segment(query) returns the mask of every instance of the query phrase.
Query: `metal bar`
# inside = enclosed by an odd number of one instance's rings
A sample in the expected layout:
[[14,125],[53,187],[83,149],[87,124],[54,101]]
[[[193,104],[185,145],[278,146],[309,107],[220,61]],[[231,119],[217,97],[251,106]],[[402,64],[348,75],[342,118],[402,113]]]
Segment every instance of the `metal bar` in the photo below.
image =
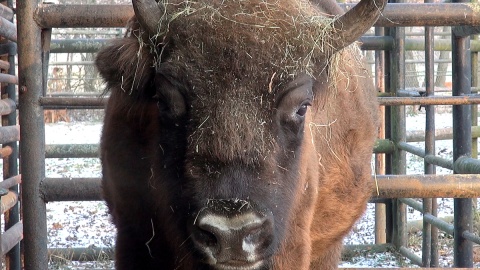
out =
[[62,5],[40,4],[35,12],[35,21],[40,28],[54,28],[97,27],[124,27],[129,19],[134,15],[131,5]]
[[99,144],[53,144],[51,145],[46,145],[45,152],[46,150],[45,157],[48,158],[99,158]]
[[[456,198],[454,201],[454,267],[473,267],[473,247],[472,242],[462,236],[463,231],[471,231],[473,222],[472,199],[460,199]],[[459,37],[455,36],[455,30],[452,28],[452,95],[455,96],[467,95],[471,93],[471,64],[470,41],[470,37]],[[459,157],[471,155],[471,106],[453,106],[452,115],[453,113],[453,160],[457,160]],[[453,0],[453,2],[467,2],[464,0]]]
[[459,158],[454,162],[454,170],[456,173],[467,174],[480,174],[480,160],[463,156]]
[[22,112],[19,117],[22,124],[21,135],[22,141],[20,165],[22,172],[23,183],[22,188],[22,202],[24,226],[24,262],[26,270],[48,269],[46,206],[42,198],[40,190],[40,182],[44,177],[45,163],[44,159],[45,131],[43,115],[43,109],[38,102],[42,91],[42,67],[41,30],[34,21],[34,13],[38,4],[38,0],[17,1],[18,49],[19,89],[19,107]]
[[[424,4],[398,3],[389,3],[385,8],[381,16],[374,26],[381,27],[427,26],[447,26],[470,25],[480,25],[480,13],[475,11],[479,9],[477,4],[446,3]],[[62,5],[40,4],[35,13],[35,21],[40,28],[62,28],[95,27],[124,27],[129,18],[133,17],[133,10],[131,5]],[[351,8],[354,4],[341,4],[344,9]],[[66,16],[70,19],[65,20]]]
[[102,200],[101,184],[99,183],[101,182],[100,178],[47,178],[42,181],[41,186],[41,190],[42,196],[46,202],[53,201],[93,201]]
[[109,40],[107,39],[63,39],[61,40],[52,40],[51,47],[51,53],[96,53],[99,49],[107,44]]
[[[375,244],[383,244],[387,242],[386,237],[386,203],[375,203]],[[380,50],[376,50],[374,55],[375,61],[375,84],[377,92],[381,93],[385,93],[385,53]],[[386,174],[385,165],[385,154],[375,153],[375,174]],[[380,115],[380,120],[378,134],[378,138],[385,139],[385,107],[379,107]],[[375,35],[377,36],[386,37],[385,32],[383,28],[375,27]],[[393,142],[392,145],[392,153],[394,149]],[[393,46],[393,38],[389,37],[392,42]]]
[[[372,198],[432,198],[436,197],[455,198],[471,198],[480,197],[480,175],[459,174],[457,175],[377,175],[372,178],[376,185],[372,190]],[[101,183],[101,178],[46,178],[41,185],[41,192],[46,201],[74,201],[89,200],[91,201],[102,200]]]
[[[432,27],[425,27],[425,86],[426,96],[430,97],[434,96],[434,47],[435,43],[433,34],[434,28]],[[421,266],[426,267],[431,266],[432,256],[435,240],[432,236],[432,232],[435,228],[423,217],[422,236],[422,261]],[[435,155],[435,107],[431,105],[427,105],[426,107],[425,142],[425,155]],[[423,213],[431,215],[432,211],[433,198],[425,198],[423,201]],[[435,174],[436,170],[434,165],[424,161],[424,174]],[[425,0],[425,3],[431,3],[433,0]]]
[[1,245],[2,256],[3,256],[19,243],[23,238],[23,226],[22,222],[17,222],[16,224],[11,227],[6,231],[2,234],[2,238]]
[[454,226],[451,224],[442,220],[437,217],[430,214],[425,214],[424,217],[425,220],[431,224],[435,226],[434,227],[439,229],[449,234],[449,235],[453,235],[454,233]]
[[477,235],[468,231],[464,231],[462,234],[463,237],[468,240],[477,244],[480,244],[480,237]]
[[1,144],[8,143],[12,142],[19,141],[20,137],[20,126],[16,125],[18,126],[10,126],[0,127],[0,142]]
[[18,84],[18,80],[17,76],[8,74],[0,73],[0,83],[5,83]]
[[396,146],[399,148],[410,153],[418,156],[424,158],[424,162],[435,165],[452,170],[453,170],[454,166],[453,161],[433,155],[426,155],[424,149],[411,145],[410,144],[401,142]]
[[[107,44],[112,39],[62,39],[60,40],[52,40],[51,49],[51,53],[94,53]],[[362,50],[389,50],[393,49],[394,43],[392,37],[386,36],[372,36],[366,35],[359,38],[360,48]],[[410,51],[425,51],[425,44],[424,40],[413,38],[407,38],[405,41],[405,50]],[[451,51],[451,42],[447,40],[443,40],[437,39],[433,47],[433,51]],[[476,52],[480,51],[480,41],[476,40],[471,43],[471,51]]]
[[395,149],[395,145],[394,144],[391,140],[385,139],[377,139],[374,145],[373,153],[393,153]]
[[423,204],[414,200],[415,199],[407,198],[401,198],[400,200],[409,206],[416,210],[420,212],[424,215],[424,221],[432,225],[434,225],[434,227],[438,228],[450,235],[453,235],[454,231],[453,225],[429,213],[424,213],[423,210]]
[[9,7],[5,5],[1,5],[0,8],[0,17],[1,17],[9,21],[13,21],[14,14],[13,10]]
[[[453,128],[445,128],[443,129],[436,129],[435,132],[435,139],[436,141],[441,140],[449,140],[453,139]],[[416,130],[414,131],[407,131],[407,142],[420,142],[425,141],[425,131],[421,130]],[[472,138],[476,138],[480,137],[480,126],[473,126],[471,127],[472,133]]]
[[377,175],[374,179],[376,186],[373,190],[373,198],[435,198],[439,197],[452,198],[471,198],[480,197],[480,175],[460,174],[456,175]]
[[90,109],[94,108],[103,109],[106,104],[108,99],[103,97],[95,98],[70,98],[48,97],[41,97],[40,100],[40,104],[46,109],[52,109],[75,108],[86,108]]
[[21,175],[18,175],[11,177],[3,180],[3,181],[0,182],[0,188],[9,189],[12,187],[21,183]]
[[[405,36],[405,28],[399,27],[390,28],[390,35],[394,38],[396,47],[390,52],[391,73],[394,76],[390,76],[390,87],[395,97],[400,89],[405,89],[405,52],[404,48]],[[393,200],[393,223],[394,227],[393,234],[393,243],[396,247],[398,249],[403,246],[407,246],[407,229],[406,206],[398,200]],[[391,109],[391,134],[391,140],[396,144],[406,141],[406,127],[405,106],[396,106]],[[400,148],[396,148],[392,155],[392,173],[398,175],[402,175],[406,174],[406,152]],[[405,0],[397,0],[396,3],[402,2]]]
[[[375,25],[375,26],[392,27],[419,26],[443,26],[480,25],[480,16],[478,3],[427,3],[423,4],[415,3],[388,3]],[[344,9],[348,9],[354,6],[354,4],[340,4]]]
[[1,36],[6,38],[11,41],[17,41],[17,30],[15,24],[2,17],[0,17],[0,34]]
[[404,246],[401,246],[399,249],[400,254],[401,254],[407,258],[413,263],[420,266],[422,265],[422,258],[417,255],[414,253],[409,249]]
[[[421,51],[425,50],[425,44],[424,40],[411,38],[405,40],[405,49],[408,51]],[[442,39],[436,39],[432,49],[435,51],[452,51],[452,45],[450,40]],[[380,48],[385,49],[385,50],[389,48],[389,41],[385,40],[386,41],[379,41],[378,38],[374,38],[366,40],[365,49],[369,49],[372,46],[376,45]],[[476,40],[471,43],[471,51],[476,52],[480,51],[480,41]],[[383,47],[380,47],[380,43],[381,45]]]
[[425,97],[378,97],[379,104],[383,106],[388,106],[411,105],[457,105],[480,104],[480,95],[462,95],[464,96],[449,97],[445,96]]

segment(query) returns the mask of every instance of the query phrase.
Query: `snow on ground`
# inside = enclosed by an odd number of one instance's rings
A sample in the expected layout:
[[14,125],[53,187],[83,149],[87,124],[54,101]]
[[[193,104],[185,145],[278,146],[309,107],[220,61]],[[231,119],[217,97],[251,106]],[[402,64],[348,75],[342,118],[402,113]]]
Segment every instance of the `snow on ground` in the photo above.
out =
[[[114,246],[115,229],[111,222],[107,213],[107,208],[104,202],[52,202],[47,204],[49,247],[71,248],[76,247],[110,247]],[[99,143],[101,128],[101,123],[93,123],[76,122],[72,123],[46,124],[46,144],[71,144]],[[46,159],[46,177],[101,177],[101,167],[98,159]],[[407,262],[398,262],[396,255],[391,253],[381,254],[367,253],[354,258],[347,262],[342,262],[341,267],[407,267],[412,266]],[[369,203],[367,212],[357,223],[352,232],[345,240],[345,244],[371,244],[375,243],[374,228],[374,205]],[[425,125],[425,117],[422,113],[407,117],[407,130],[423,130]],[[407,154],[408,165],[407,174],[423,174],[423,161],[419,158]],[[453,203],[451,199],[439,199],[440,216],[453,215]],[[437,141],[436,146],[436,152],[443,156],[451,156],[452,145],[451,141]],[[452,127],[451,114],[436,114],[436,128]],[[112,267],[111,262],[100,262],[101,266],[97,263],[83,264],[81,269],[89,269],[93,267]],[[409,220],[416,220],[421,219],[421,214],[409,208]],[[52,269],[65,269],[74,267],[75,262],[63,267],[52,263]],[[448,170],[437,168],[437,173],[452,173]],[[445,266],[451,263],[451,259],[446,258]],[[418,146],[423,148],[423,143],[414,143]]]

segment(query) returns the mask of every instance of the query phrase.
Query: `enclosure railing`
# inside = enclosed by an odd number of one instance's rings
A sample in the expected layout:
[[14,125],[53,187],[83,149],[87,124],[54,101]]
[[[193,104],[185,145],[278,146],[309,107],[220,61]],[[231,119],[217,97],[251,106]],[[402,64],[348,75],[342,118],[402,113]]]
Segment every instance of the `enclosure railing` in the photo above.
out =
[[[375,152],[386,153],[383,172],[374,177],[377,187],[371,192],[375,201],[385,205],[386,242],[393,243],[396,249],[420,266],[434,266],[438,260],[435,256],[435,227],[455,234],[455,267],[472,267],[471,242],[479,238],[471,234],[471,202],[469,198],[480,197],[480,179],[474,173],[480,173],[478,160],[471,158],[471,139],[470,104],[480,104],[480,96],[470,94],[472,85],[458,76],[453,79],[453,97],[435,97],[431,81],[432,39],[431,29],[427,29],[425,43],[429,68],[426,91],[427,97],[413,97],[403,96],[405,85],[405,40],[403,26],[458,26],[452,30],[455,37],[452,49],[454,53],[455,74],[469,74],[468,38],[462,35],[475,33],[475,28],[461,27],[463,25],[480,26],[480,7],[475,4],[388,4],[376,26],[379,32],[384,32],[387,36],[380,38],[364,37],[362,48],[377,49],[377,87],[390,95],[379,97],[379,102],[385,110],[385,139],[378,141]],[[45,178],[45,157],[52,157],[76,151],[68,146],[45,146],[43,110],[53,108],[102,108],[107,99],[56,97],[47,97],[43,95],[46,84],[49,52],[55,49],[50,38],[51,28],[102,27],[122,27],[133,13],[131,6],[121,5],[62,5],[40,4],[35,0],[17,1],[19,77],[19,97],[21,132],[22,199],[24,223],[24,257],[25,269],[47,269],[48,261],[46,215],[45,201],[80,200],[100,200],[100,180],[92,178],[72,179]],[[435,128],[432,117],[434,105],[453,105],[454,117],[453,137],[455,148],[453,161],[434,156]],[[405,105],[423,104],[427,106],[426,149],[419,149],[407,144],[408,138],[405,128]],[[423,257],[419,258],[406,248],[406,204],[424,212],[424,223]],[[429,199],[434,197],[455,197],[455,223],[453,227],[443,223],[435,217],[435,200]],[[425,175],[405,175],[406,151],[424,158],[426,164]],[[98,150],[93,146],[81,146],[76,157],[95,156]],[[436,175],[433,165],[454,169],[455,175]],[[408,197],[426,198],[422,205],[409,199],[396,199]]]

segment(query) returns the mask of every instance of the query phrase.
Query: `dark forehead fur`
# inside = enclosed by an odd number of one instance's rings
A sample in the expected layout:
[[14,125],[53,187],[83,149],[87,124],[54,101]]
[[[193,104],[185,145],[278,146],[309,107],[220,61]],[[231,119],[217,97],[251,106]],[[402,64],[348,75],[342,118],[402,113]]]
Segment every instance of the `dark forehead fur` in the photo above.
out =
[[[320,16],[318,12],[308,1],[298,0],[233,0],[223,1],[217,0],[202,2],[179,0],[159,0],[165,7],[164,16],[158,21],[158,31],[155,35],[143,33],[134,19],[129,37],[139,44],[128,44],[138,50],[134,57],[138,62],[131,60],[129,67],[145,67],[145,59],[152,59],[152,65],[159,72],[176,79],[185,86],[183,93],[187,100],[190,118],[188,123],[190,131],[189,142],[190,152],[217,158],[222,161],[242,160],[247,163],[253,163],[264,157],[269,151],[273,151],[276,139],[273,135],[276,93],[301,73],[308,73],[315,77],[324,69],[329,49],[325,36],[332,20]],[[136,70],[130,74],[125,74],[121,81],[139,81],[143,75]],[[127,84],[122,89],[131,87]]]
[[313,7],[307,2],[286,0],[269,1],[259,0],[230,0],[228,1],[208,1],[204,3],[185,1],[165,2],[166,15],[159,23],[159,32],[161,43],[161,51],[156,44],[157,65],[162,70],[165,65],[174,77],[185,79],[189,83],[187,94],[191,108],[191,126],[193,133],[190,137],[190,148],[199,154],[216,157],[221,161],[230,161],[238,159],[248,163],[256,162],[273,150],[275,139],[273,130],[275,95],[288,82],[301,72],[312,72],[316,64],[324,59],[322,44],[318,39],[328,25],[326,18],[312,16]]

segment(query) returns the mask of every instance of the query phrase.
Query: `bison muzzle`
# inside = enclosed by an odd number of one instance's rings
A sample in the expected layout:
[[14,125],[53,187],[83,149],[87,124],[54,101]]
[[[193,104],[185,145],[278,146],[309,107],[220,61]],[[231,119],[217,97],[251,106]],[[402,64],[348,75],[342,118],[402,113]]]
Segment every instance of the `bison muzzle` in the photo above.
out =
[[214,269],[218,270],[303,269],[336,270],[343,238],[363,212],[371,191],[371,174],[370,163],[378,116],[375,90],[356,45],[351,45],[374,24],[385,4],[385,0],[363,0],[344,15],[333,0],[325,0],[318,4],[303,0],[212,0],[196,1],[174,0],[133,0],[135,17],[130,20],[125,37],[114,41],[98,53],[96,64],[110,94],[101,141],[104,196],[117,229],[115,256],[117,269]]

